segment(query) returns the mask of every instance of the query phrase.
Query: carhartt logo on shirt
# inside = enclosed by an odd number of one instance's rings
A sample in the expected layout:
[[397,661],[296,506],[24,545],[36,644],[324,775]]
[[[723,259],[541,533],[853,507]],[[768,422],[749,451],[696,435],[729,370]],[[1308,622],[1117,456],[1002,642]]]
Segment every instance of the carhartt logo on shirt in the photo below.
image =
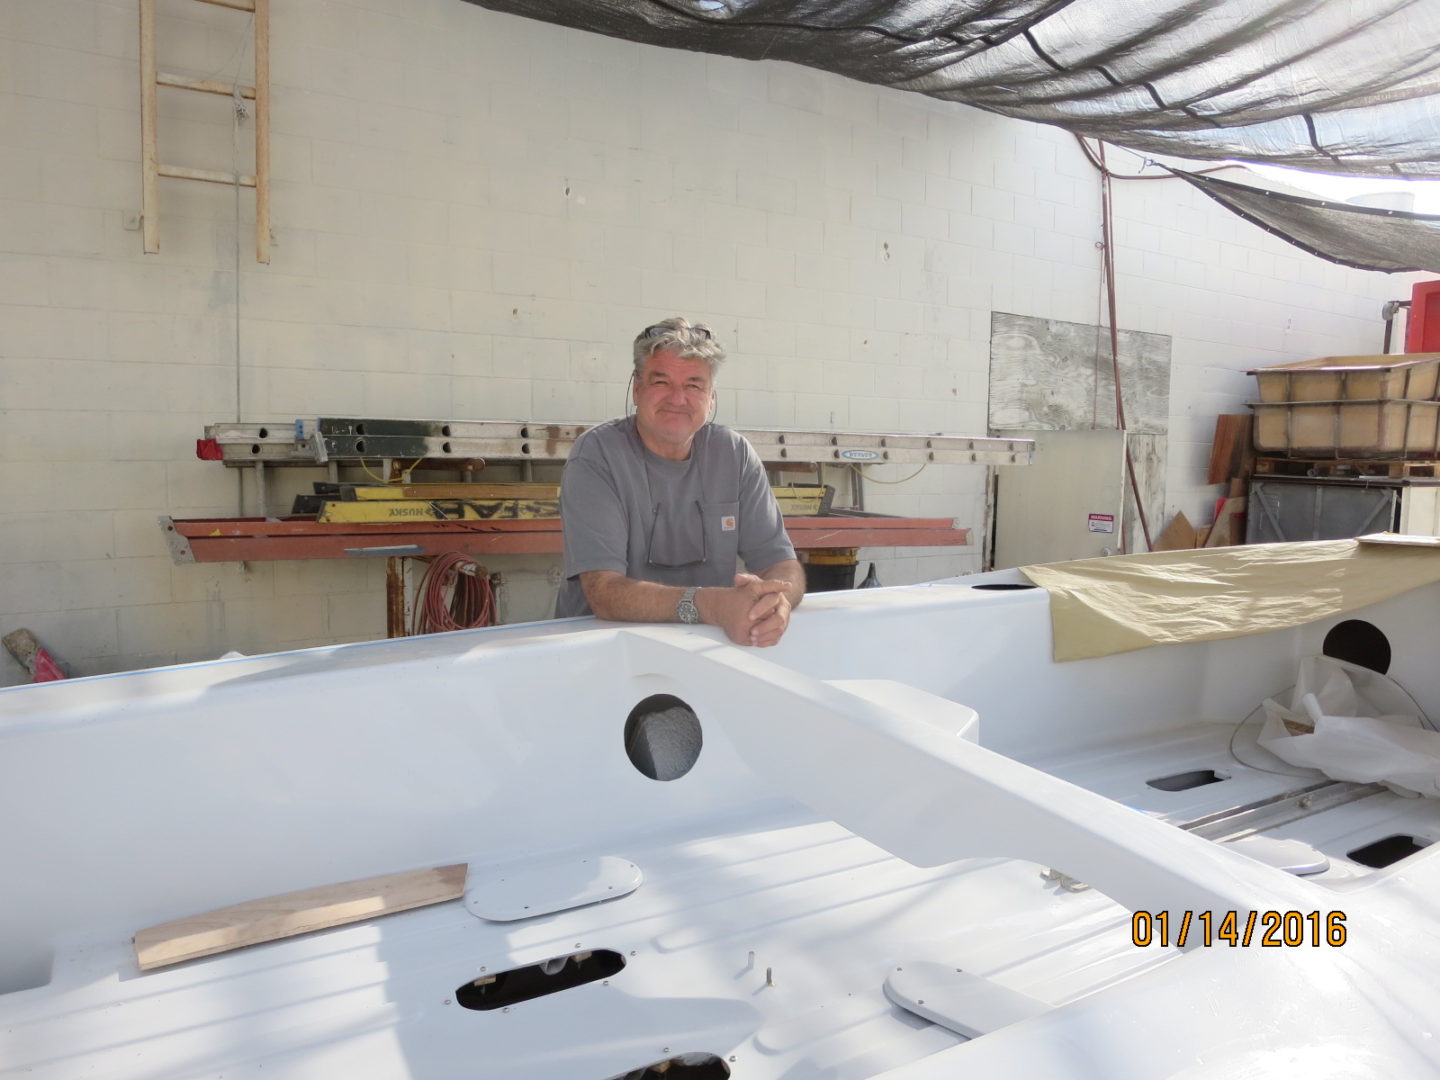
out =
[[736,517],[733,515],[725,515],[721,517],[721,527],[722,531],[734,531],[736,528]]

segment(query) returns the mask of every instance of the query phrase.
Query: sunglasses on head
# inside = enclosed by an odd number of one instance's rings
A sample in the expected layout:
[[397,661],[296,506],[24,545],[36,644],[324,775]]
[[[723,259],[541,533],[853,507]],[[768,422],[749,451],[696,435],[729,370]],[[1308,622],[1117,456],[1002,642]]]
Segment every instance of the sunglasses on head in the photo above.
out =
[[662,336],[671,333],[688,333],[702,337],[713,341],[713,332],[707,327],[696,325],[680,328],[662,324],[656,324],[646,328],[640,333],[639,338],[644,339]]

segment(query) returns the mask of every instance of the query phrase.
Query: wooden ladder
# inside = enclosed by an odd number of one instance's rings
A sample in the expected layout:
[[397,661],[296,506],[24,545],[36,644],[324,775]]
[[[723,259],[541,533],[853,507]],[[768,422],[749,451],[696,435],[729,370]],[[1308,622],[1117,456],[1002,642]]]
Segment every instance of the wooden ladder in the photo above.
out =
[[[251,187],[256,190],[256,261],[269,264],[270,228],[269,201],[269,0],[194,0],[254,14],[255,84],[234,86],[224,82],[191,78],[157,70],[155,44],[155,0],[139,0],[141,97],[143,244],[145,253],[159,252],[158,178],[163,177]],[[157,88],[162,86],[230,97],[236,93],[255,102],[255,174],[250,175],[161,164],[157,155]]]

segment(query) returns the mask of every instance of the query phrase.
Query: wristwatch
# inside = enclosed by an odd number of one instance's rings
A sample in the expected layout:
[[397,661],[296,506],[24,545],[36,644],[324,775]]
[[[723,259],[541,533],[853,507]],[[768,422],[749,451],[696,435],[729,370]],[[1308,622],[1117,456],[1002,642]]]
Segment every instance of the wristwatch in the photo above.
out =
[[701,621],[700,614],[696,605],[694,599],[700,587],[688,587],[683,593],[677,604],[676,613],[679,622],[687,624],[696,624]]

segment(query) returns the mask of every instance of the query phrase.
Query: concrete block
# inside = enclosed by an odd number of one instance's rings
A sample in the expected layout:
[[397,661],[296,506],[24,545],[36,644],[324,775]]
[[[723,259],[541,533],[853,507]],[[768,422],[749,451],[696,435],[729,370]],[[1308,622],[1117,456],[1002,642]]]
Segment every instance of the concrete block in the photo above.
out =
[[14,465],[21,471],[29,470],[31,463],[107,459],[112,456],[110,417],[102,412],[18,409],[0,414],[0,460]]
[[62,609],[61,594],[65,568],[58,561],[0,564],[0,616],[5,616],[6,634],[12,629],[10,615],[26,613],[56,611]]
[[321,321],[352,324],[360,324],[364,315],[361,295],[352,282],[322,278],[293,277],[279,274],[261,275],[241,275],[241,305],[255,317],[272,320],[302,322]]
[[368,639],[385,635],[385,612],[383,596],[358,593],[342,593],[326,597],[325,602],[325,630],[335,641],[352,641]]
[[229,646],[219,647],[225,636],[223,629],[223,605],[198,602],[183,604],[132,605],[116,609],[110,613],[117,627],[116,642],[106,653],[118,655],[169,652],[196,658],[216,658]]
[[9,89],[0,93],[0,132],[10,153],[20,150],[48,151],[60,145],[75,153],[81,153],[88,149],[93,152],[98,146],[98,113],[93,105],[35,95],[32,88],[19,83],[14,67],[6,71],[14,81]]
[[[48,198],[44,180],[45,164],[45,155],[37,149],[30,149],[15,147],[0,159],[0,190],[8,200],[15,200],[28,203],[39,203],[53,201]],[[0,95],[0,102],[5,101],[4,97]]]
[[792,215],[796,212],[797,206],[796,184],[793,180],[773,175],[751,167],[737,170],[736,201],[739,207]]
[[877,366],[873,364],[844,361],[831,361],[825,365],[822,375],[821,388],[825,394],[851,396],[849,397],[875,395]]
[[822,304],[822,320],[834,325],[855,328],[872,328],[875,324],[875,301],[871,297],[857,294],[832,293],[823,295]]
[[890,159],[882,159],[875,167],[875,193],[877,197],[918,205],[924,205],[926,197],[925,188],[925,174],[905,168]]
[[493,365],[496,374],[505,378],[549,379],[556,380],[568,378],[571,371],[569,342],[553,339],[497,336],[492,339]]
[[875,328],[882,330],[914,332],[920,330],[924,324],[925,305],[908,300],[882,298],[875,301]]
[[850,422],[861,430],[884,431],[893,431],[900,430],[902,425],[902,405],[897,399],[861,396],[852,397],[849,410]]
[[908,235],[927,238],[947,238],[949,234],[949,215],[944,209],[920,203],[907,203],[902,206],[902,232]]
[[[113,532],[113,543],[111,549],[115,557],[121,559],[156,557],[169,558],[169,550],[157,521],[159,510],[151,508],[139,510],[119,510],[110,514],[110,528]],[[235,513],[237,509],[233,504],[224,512]],[[229,487],[230,493],[234,491],[234,487]]]
[[61,584],[61,610],[102,609],[138,604],[167,604],[171,599],[170,574],[171,567],[169,558],[145,558],[71,562],[66,564]]
[[772,250],[817,253],[824,247],[825,231],[820,219],[784,213],[769,213],[767,217],[767,246]]
[[492,259],[494,290],[499,293],[564,298],[571,295],[570,284],[571,270],[568,260],[541,256],[496,252]]
[[824,323],[827,313],[825,294],[818,289],[790,288],[785,285],[770,285],[765,291],[765,318],[790,318],[797,323]]
[[52,465],[51,481],[53,485],[54,509],[64,511],[88,510],[133,509],[163,506],[165,498],[165,466],[157,462],[57,462]]
[[698,209],[701,242],[722,242],[763,246],[767,244],[767,208],[744,205],[731,205],[715,203],[704,203]]
[[645,306],[670,311],[696,311],[704,309],[707,303],[707,279],[699,274],[674,271],[646,270],[641,273],[641,301]]
[[975,216],[995,222],[1008,222],[1014,220],[1014,208],[1015,198],[1012,192],[979,186],[972,189],[972,212]]
[[726,410],[734,417],[732,423],[743,426],[768,427],[791,427],[795,425],[794,399],[792,395],[760,390],[736,389],[732,391],[734,400],[733,411]]
[[772,64],[766,66],[768,99],[773,102],[812,113],[820,113],[824,110],[826,76],[810,69],[790,64]]
[[[369,560],[321,560],[283,561],[265,565],[273,566],[272,590],[275,596],[282,598],[302,598],[314,606],[324,608],[323,600],[311,599],[339,593],[370,593],[371,585],[368,574]],[[381,564],[385,560],[374,560]]]
[[741,280],[768,284],[791,285],[795,283],[795,253],[789,250],[776,250],[767,246],[739,245],[736,249],[736,275]]
[[[119,652],[116,613],[112,610],[95,610],[55,611],[36,613],[21,613],[22,622],[16,621],[32,631],[44,647],[56,657],[64,669],[75,674],[85,674],[85,661],[97,657],[112,657]],[[19,678],[16,682],[28,682],[29,678]]]
[[821,359],[799,356],[783,356],[770,359],[767,364],[769,390],[783,393],[813,393],[822,386],[824,364]]
[[558,417],[542,416],[535,411],[532,395],[532,384],[528,379],[476,378],[457,376],[451,381],[455,416],[461,419],[523,420],[534,419],[562,419]]
[[1032,255],[1035,249],[1035,229],[1028,225],[1015,224],[998,220],[994,225],[994,245],[997,250],[1022,255]]
[[414,373],[399,372],[395,373],[373,373],[364,380],[362,395],[362,416],[416,417],[443,417],[449,413],[452,400],[452,381],[449,375],[421,375]]
[[[186,603],[199,601],[214,603],[232,599],[257,599],[273,597],[276,593],[275,578],[280,567],[308,566],[317,561],[232,563],[171,565],[165,560],[171,596],[175,602]],[[342,562],[333,565],[350,565]],[[327,559],[325,565],[332,565]]]
[[32,359],[95,360],[104,355],[104,316],[98,311],[70,311],[63,308],[41,307],[22,307],[10,304],[0,304],[0,354],[17,359]]
[[400,62],[388,59],[362,56],[353,52],[309,42],[304,49],[305,83],[315,92],[361,101],[378,103],[393,102],[402,98],[404,86],[404,68]]
[[852,430],[849,414],[850,396],[841,394],[817,393],[796,393],[794,400],[796,426],[803,427],[829,428],[839,430]]
[[707,278],[705,282],[704,302],[700,309],[721,313],[727,316],[762,318],[769,316],[769,288],[759,283],[742,281],[721,276]]

